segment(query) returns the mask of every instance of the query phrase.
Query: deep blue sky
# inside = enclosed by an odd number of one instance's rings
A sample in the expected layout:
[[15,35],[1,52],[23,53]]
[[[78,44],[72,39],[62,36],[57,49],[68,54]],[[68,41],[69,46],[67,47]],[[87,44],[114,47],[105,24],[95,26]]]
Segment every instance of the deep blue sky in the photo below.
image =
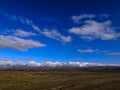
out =
[[[88,62],[103,63],[111,63],[120,64],[120,0],[0,0],[0,58],[7,60],[17,60],[26,62],[28,57],[38,62],[53,61],[67,62],[72,61]],[[77,17],[78,22],[75,21]]]

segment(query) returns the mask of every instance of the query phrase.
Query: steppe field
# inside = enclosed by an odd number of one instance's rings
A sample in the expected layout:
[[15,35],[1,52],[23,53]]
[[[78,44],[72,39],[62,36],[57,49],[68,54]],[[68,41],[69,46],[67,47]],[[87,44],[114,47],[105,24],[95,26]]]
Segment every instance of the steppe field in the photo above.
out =
[[118,72],[98,72],[80,71],[68,71],[52,70],[49,70],[45,71],[0,71],[0,90],[120,90],[120,73]]

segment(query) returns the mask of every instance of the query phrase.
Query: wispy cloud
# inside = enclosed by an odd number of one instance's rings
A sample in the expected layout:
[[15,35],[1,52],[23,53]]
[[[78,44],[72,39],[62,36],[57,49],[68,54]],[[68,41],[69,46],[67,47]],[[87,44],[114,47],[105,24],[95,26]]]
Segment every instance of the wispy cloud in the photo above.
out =
[[44,29],[43,33],[42,31],[41,33],[50,38],[58,40],[64,43],[71,42],[72,38],[71,36],[65,36],[61,34],[56,30],[52,30]]
[[36,33],[26,31],[21,29],[18,29],[14,31],[14,34],[15,36],[24,37],[36,36]]
[[75,60],[85,60],[82,58],[75,58]]
[[[10,15],[4,12],[4,14],[3,15],[11,20],[12,17],[12,21],[18,21],[22,23],[23,24],[25,24],[31,26],[33,30],[34,30],[40,33],[41,34],[45,35],[47,37],[60,41],[64,43],[71,42],[72,38],[71,36],[65,36],[61,34],[61,33],[56,30],[51,30],[47,29],[41,30],[39,26],[35,24],[34,23],[33,21],[26,18],[20,17],[18,17],[14,15]],[[31,36],[29,35],[34,36],[35,34],[35,33],[23,31],[24,30],[18,30],[16,31],[15,32],[16,37],[17,36],[24,37]]]
[[120,33],[117,32],[113,29],[115,28],[111,26],[111,21],[108,20],[104,22],[99,22],[92,20],[86,20],[82,26],[78,27],[74,27],[69,30],[69,32],[79,36],[83,39],[86,40],[92,40],[96,39],[107,40],[112,40],[117,38],[120,37]]
[[41,32],[41,28],[40,30],[39,26],[35,25],[37,24],[34,24],[32,20],[26,18],[20,17],[18,17],[14,15],[12,16],[16,19],[13,20],[21,22],[23,24],[25,24],[30,26],[34,29],[32,30],[36,30],[37,32]]
[[90,14],[81,14],[83,15],[76,16],[72,16],[71,18],[73,21],[73,23],[80,23],[82,21],[80,20],[87,19],[91,19],[96,17],[96,15]]
[[85,20],[92,20],[96,18],[108,18],[110,16],[107,14],[102,14],[98,15],[92,14],[83,14],[79,15],[78,16],[76,15],[72,16],[71,19],[73,22],[73,23],[77,24],[81,23]]
[[41,43],[37,41],[30,40],[21,38],[14,36],[8,36],[0,35],[0,48],[1,48],[5,49],[3,48],[7,49],[5,48],[9,49],[13,49],[23,51],[25,51],[31,48],[43,47],[47,45]]
[[101,14],[100,17],[108,18],[110,15],[106,14]]
[[116,56],[120,56],[120,52],[109,52],[111,53],[107,53],[107,55]]
[[16,21],[17,23],[17,21],[22,23],[23,24],[29,25],[35,30],[39,32],[41,31],[39,27],[38,26],[34,24],[32,20],[25,18],[21,16],[17,16],[12,14],[9,14],[5,12],[2,10],[0,10],[0,13],[7,18],[12,21]]
[[[25,39],[22,37],[36,36],[36,33],[26,31],[22,29],[15,29],[17,30],[12,29],[10,30],[9,28],[8,32],[13,34],[9,35],[5,36],[7,35],[0,35],[0,48],[11,49],[23,51],[25,51],[31,48],[43,47],[47,45],[40,42],[33,40]],[[4,16],[10,20],[14,22],[20,22],[20,23],[32,26],[33,29],[36,30],[37,30],[35,27],[34,23],[30,20],[22,17],[18,17],[14,15],[9,14],[1,10],[0,9],[0,13]]]
[[38,27],[40,26],[34,25],[36,24],[32,23],[30,24],[33,29],[46,36],[47,37],[60,41],[64,43],[71,42],[72,38],[71,36],[65,36],[61,34],[61,33],[56,30],[52,30],[46,29],[42,30]]
[[104,53],[109,53],[111,51],[105,50],[100,52]]
[[7,18],[12,21],[16,21],[16,17],[13,15],[11,15],[7,13],[0,9],[0,14],[1,14]]
[[92,50],[94,49],[87,49],[83,50],[81,49],[77,49],[78,52],[83,53],[93,53],[98,51],[98,49]]

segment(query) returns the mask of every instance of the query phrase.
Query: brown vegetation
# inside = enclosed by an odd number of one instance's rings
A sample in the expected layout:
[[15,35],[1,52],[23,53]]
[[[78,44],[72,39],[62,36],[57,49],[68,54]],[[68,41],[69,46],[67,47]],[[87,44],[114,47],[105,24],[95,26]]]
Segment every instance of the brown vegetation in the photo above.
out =
[[55,71],[0,71],[0,90],[120,90],[120,73],[114,72],[115,73],[109,72],[93,72],[75,71],[57,71],[53,70]]

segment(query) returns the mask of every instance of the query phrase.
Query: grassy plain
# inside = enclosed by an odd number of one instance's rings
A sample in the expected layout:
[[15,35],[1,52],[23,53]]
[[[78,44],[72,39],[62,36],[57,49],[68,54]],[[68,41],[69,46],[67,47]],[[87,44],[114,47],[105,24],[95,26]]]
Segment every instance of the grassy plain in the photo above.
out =
[[0,90],[120,90],[120,73],[114,72],[97,72],[73,71],[63,71],[49,70],[47,71],[0,71]]

